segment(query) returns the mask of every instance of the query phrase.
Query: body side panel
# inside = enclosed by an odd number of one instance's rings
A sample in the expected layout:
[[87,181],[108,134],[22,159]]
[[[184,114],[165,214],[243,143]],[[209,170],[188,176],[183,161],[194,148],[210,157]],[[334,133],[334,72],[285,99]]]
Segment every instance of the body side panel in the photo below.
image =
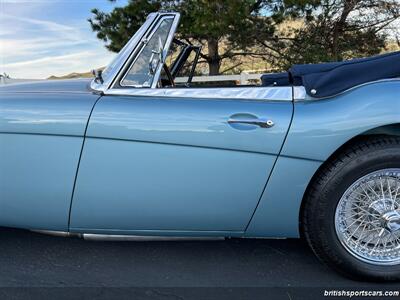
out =
[[72,190],[82,143],[82,138],[63,136],[12,134],[0,134],[0,225],[4,226],[35,229],[60,230],[68,230],[68,219]]
[[177,230],[194,231],[198,230],[243,231],[255,207],[264,186],[266,179],[275,159],[273,155],[235,151],[139,142],[86,138],[72,206],[71,221],[71,230],[82,228],[109,230]]
[[272,172],[259,204],[249,224],[245,233],[245,237],[281,237],[294,238],[299,237],[299,213],[304,193],[312,177],[323,162],[310,160],[291,158],[280,156],[277,161]]
[[70,93],[81,93],[90,94],[92,93],[89,87],[92,80],[88,78],[83,79],[78,79],[56,80],[41,80],[28,82],[8,84],[4,85],[0,85],[0,93],[26,93],[30,94],[35,93],[63,93],[61,94]]
[[[0,93],[0,226],[56,230],[68,230],[69,211],[75,178],[81,152],[85,131],[90,113],[99,96],[90,93],[28,92],[22,92],[9,93],[4,91]],[[52,83],[56,89],[56,83]]]
[[294,118],[284,146],[282,150],[282,155],[324,161],[341,146],[354,137],[376,127],[392,124],[400,122],[400,81],[383,81],[364,85],[332,98],[317,100],[307,100],[299,102],[295,102],[294,109]]
[[0,93],[0,132],[9,133],[42,134],[84,136],[87,123],[90,112],[95,102],[99,97],[98,95],[86,93],[61,93],[53,92],[51,93]]

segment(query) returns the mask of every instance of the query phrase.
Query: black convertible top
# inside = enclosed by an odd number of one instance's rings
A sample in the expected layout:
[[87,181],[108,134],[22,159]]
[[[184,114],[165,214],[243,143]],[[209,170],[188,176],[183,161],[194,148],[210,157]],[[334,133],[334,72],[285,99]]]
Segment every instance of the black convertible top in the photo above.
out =
[[333,96],[352,87],[375,80],[400,77],[400,51],[381,55],[374,56],[366,58],[356,59],[340,62],[335,62],[316,64],[311,64],[293,65],[287,73],[266,74],[261,77],[263,87],[264,86],[303,85],[310,96],[319,98]]

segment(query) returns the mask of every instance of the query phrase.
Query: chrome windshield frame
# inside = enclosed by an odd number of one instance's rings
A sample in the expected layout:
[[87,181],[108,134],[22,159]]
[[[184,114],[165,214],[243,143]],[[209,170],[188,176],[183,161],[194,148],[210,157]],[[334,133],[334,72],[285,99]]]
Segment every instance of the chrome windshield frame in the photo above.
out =
[[[167,56],[168,50],[170,46],[178,24],[179,24],[179,16],[168,14],[159,17],[155,25],[150,29],[149,27],[149,33],[144,35],[147,36],[141,40],[142,46],[136,53],[136,47],[132,53],[132,59],[128,59],[126,63],[130,65],[121,75],[119,80],[116,80],[113,84],[114,87],[117,82],[121,87],[130,88],[141,88],[148,87],[155,88],[159,79],[161,72],[162,67],[165,62]],[[135,63],[137,59],[147,45],[145,44],[149,41],[165,19],[173,19],[169,33],[166,38],[164,46],[162,52],[162,61],[159,61],[150,86],[146,86],[142,85],[135,85],[123,84],[123,82],[126,78],[131,68]]]
[[[179,23],[180,13],[162,13],[158,12],[149,14],[145,22],[128,42],[121,50],[111,63],[113,65],[111,69],[106,78],[105,77],[102,83],[95,79],[93,79],[90,85],[90,88],[96,91],[105,93],[108,90],[112,89],[115,84],[116,80],[120,77],[121,72],[125,70],[127,65],[136,51],[135,50],[143,43],[147,33],[151,30],[153,24],[157,21],[166,16],[174,16],[174,21],[171,28],[170,33],[167,39],[164,49],[169,48],[177,27]],[[156,77],[154,77],[153,83],[155,81]],[[160,67],[160,71],[158,73],[162,72]],[[105,71],[107,70],[108,66]]]

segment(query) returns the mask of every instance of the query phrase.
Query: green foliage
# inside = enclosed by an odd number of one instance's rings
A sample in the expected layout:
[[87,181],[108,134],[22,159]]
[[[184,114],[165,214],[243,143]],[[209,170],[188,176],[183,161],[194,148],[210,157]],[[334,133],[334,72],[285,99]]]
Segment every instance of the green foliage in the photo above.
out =
[[276,29],[271,17],[262,16],[262,11],[268,8],[269,2],[265,1],[245,0],[187,0],[181,2],[174,8],[181,13],[181,25],[178,32],[180,37],[190,42],[193,40],[205,46],[206,50],[202,52],[201,57],[209,64],[210,74],[219,74],[222,60],[231,59],[236,56],[241,55],[245,52],[249,52],[250,48],[257,44],[256,36],[265,39],[271,39]]
[[[161,10],[172,10],[181,12],[181,22],[178,31],[179,37],[189,42],[203,45],[201,59],[209,65],[209,74],[219,74],[222,62],[228,60],[234,61],[236,57],[246,56],[266,60],[282,70],[294,63],[311,63],[345,59],[354,57],[367,56],[381,52],[385,47],[388,37],[386,29],[400,16],[399,0],[163,0],[130,0],[125,7],[118,7],[108,14],[95,9],[92,10],[93,16],[89,21],[98,38],[104,41],[109,50],[118,52],[136,31],[150,12]],[[288,30],[281,30],[295,21],[301,25]]]
[[[245,50],[255,45],[255,36],[262,36],[266,39],[271,38],[275,29],[270,17],[261,17],[262,10],[268,9],[270,1],[256,0],[194,0],[180,1],[172,0],[168,1],[152,0],[130,0],[127,6],[120,8],[115,8],[111,13],[106,14],[96,9],[91,10],[94,15],[89,21],[98,38],[106,41],[106,47],[112,51],[118,52],[135,32],[143,22],[145,17],[148,13],[162,9],[175,10],[181,13],[181,24],[178,31],[180,38],[185,39],[189,42],[197,42],[205,47],[200,56],[209,64],[210,74],[218,74],[222,60],[239,55],[236,50]],[[224,45],[223,50],[221,46],[222,41]]]
[[133,1],[130,1],[126,7],[118,7],[108,14],[100,11],[97,9],[93,9],[94,18],[88,20],[91,26],[93,31],[97,32],[97,37],[106,42],[106,47],[113,52],[119,52],[126,43],[144,22],[148,14],[161,9],[161,1],[155,0],[156,1],[148,0],[137,0]]
[[380,53],[386,46],[388,38],[388,33],[387,29],[394,21],[399,19],[400,13],[400,5],[398,0],[323,0],[312,3],[311,9],[304,6],[295,10],[297,17],[302,17],[304,24],[299,28],[294,29],[285,36],[280,36],[278,41],[274,46],[282,50],[281,55],[274,61],[283,68],[286,68],[294,63],[316,63],[326,61],[335,61],[357,57],[364,57]]

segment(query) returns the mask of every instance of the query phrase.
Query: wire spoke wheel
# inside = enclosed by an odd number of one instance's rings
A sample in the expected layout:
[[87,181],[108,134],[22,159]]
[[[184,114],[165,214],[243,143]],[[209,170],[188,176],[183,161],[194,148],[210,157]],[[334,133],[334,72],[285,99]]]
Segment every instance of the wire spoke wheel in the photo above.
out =
[[350,254],[359,259],[366,262],[377,265],[395,265],[400,264],[400,169],[383,169],[366,175],[354,182],[345,192],[339,201],[335,214],[335,227],[337,235],[341,243]]

